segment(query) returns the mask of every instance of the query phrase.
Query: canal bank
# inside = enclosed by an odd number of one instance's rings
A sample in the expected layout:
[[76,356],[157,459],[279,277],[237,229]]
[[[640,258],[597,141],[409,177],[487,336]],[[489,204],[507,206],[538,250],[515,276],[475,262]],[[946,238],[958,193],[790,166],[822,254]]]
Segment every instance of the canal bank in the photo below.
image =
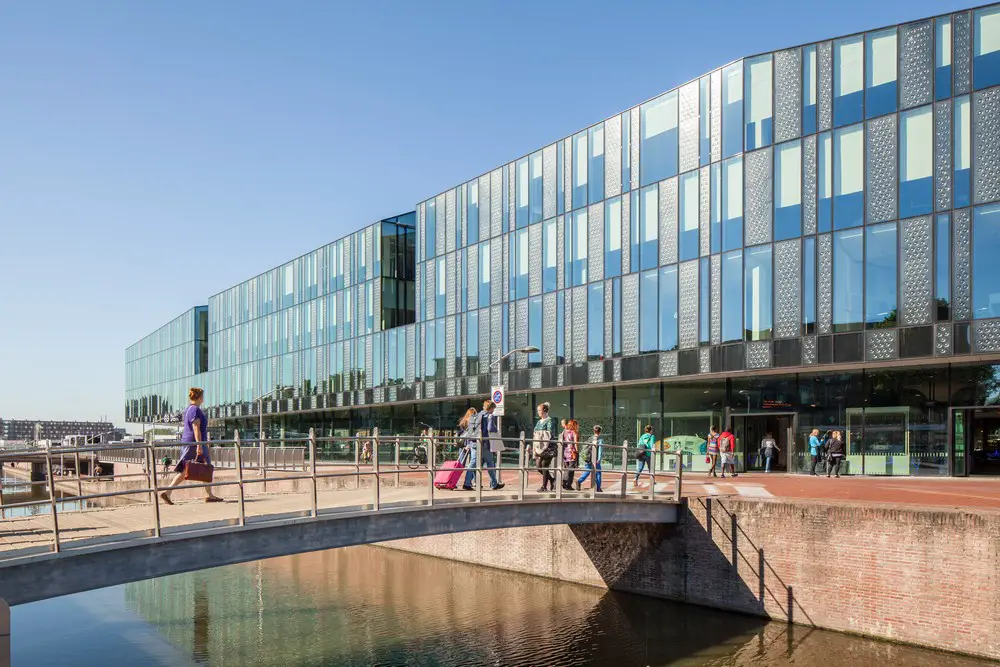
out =
[[1000,624],[1000,588],[991,566],[1000,561],[1000,512],[992,510],[942,508],[829,501],[689,498],[676,526],[611,525],[555,526],[505,529],[395,541],[380,546],[500,569],[737,612],[803,625],[1000,660],[1000,638],[984,630]]

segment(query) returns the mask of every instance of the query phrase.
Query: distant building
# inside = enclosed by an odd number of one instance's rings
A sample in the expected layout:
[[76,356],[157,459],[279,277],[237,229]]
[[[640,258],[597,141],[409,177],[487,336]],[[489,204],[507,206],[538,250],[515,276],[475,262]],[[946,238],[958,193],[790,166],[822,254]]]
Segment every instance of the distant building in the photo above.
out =
[[[104,436],[103,441],[122,440],[126,431],[122,428],[117,428],[109,422],[66,421],[16,420],[0,419],[0,439],[9,440],[33,440],[37,438],[57,441],[61,441],[63,437],[73,435]],[[40,426],[40,432],[36,435],[36,425]]]

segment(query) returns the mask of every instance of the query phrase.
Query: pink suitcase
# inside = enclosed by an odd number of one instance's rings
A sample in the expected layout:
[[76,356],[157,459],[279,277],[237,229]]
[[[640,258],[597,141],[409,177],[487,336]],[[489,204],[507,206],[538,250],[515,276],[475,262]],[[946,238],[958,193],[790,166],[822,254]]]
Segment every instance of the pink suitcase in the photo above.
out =
[[464,460],[462,456],[460,459],[455,461],[448,461],[443,464],[440,469],[435,475],[434,484],[435,488],[439,489],[454,490],[458,485],[460,478],[464,471]]

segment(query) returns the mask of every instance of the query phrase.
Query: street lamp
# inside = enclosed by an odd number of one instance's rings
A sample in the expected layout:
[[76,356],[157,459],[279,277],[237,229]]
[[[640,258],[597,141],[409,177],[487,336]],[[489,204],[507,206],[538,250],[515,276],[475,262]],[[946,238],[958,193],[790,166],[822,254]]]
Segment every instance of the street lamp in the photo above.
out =
[[[541,350],[535,346],[527,346],[511,350],[505,356],[502,352],[502,347],[498,349],[498,359],[492,365],[497,365],[497,386],[502,386],[502,361],[515,354],[521,353],[528,354],[536,353]],[[497,429],[502,438],[501,421],[502,417],[498,417]]]

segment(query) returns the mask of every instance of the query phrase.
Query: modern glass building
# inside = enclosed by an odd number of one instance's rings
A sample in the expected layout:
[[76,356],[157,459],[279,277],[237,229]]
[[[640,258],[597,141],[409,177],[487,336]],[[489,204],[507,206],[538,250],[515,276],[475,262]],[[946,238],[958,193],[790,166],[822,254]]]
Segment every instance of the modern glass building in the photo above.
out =
[[[425,423],[445,431],[495,383],[497,359],[513,349],[535,345],[541,352],[509,357],[502,369],[509,400],[504,431],[530,430],[534,404],[550,400],[555,416],[602,424],[615,440],[634,439],[643,425],[652,423],[664,447],[683,447],[690,470],[704,469],[704,435],[712,423],[735,430],[746,467],[765,432],[774,433],[789,471],[806,467],[805,435],[813,428],[846,432],[849,472],[872,475],[960,475],[1000,470],[1000,371],[1000,239],[1000,4],[744,58],[418,203],[415,213],[378,224],[212,297],[208,306],[208,367],[202,379],[217,429],[256,431],[257,399],[263,394],[268,430],[346,434],[378,426],[384,432],[411,432]],[[151,398],[163,381],[129,374],[129,419],[160,416]]]

